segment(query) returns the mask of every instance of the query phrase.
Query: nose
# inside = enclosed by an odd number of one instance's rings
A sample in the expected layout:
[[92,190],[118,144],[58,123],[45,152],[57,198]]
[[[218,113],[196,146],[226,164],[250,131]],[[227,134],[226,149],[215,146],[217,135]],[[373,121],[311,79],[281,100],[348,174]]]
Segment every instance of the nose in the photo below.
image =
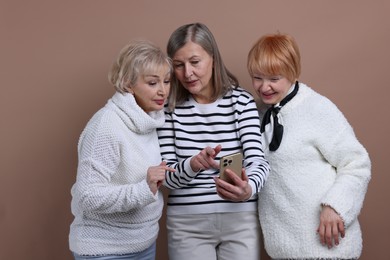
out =
[[261,88],[264,90],[265,90],[270,87],[270,85],[271,81],[267,79],[263,79],[261,82],[260,86],[258,87]]
[[167,92],[166,86],[165,86],[164,82],[161,82],[159,85],[158,94],[162,96],[165,96]]
[[186,78],[190,78],[193,74],[193,71],[191,66],[187,64],[186,66],[185,64],[185,76]]

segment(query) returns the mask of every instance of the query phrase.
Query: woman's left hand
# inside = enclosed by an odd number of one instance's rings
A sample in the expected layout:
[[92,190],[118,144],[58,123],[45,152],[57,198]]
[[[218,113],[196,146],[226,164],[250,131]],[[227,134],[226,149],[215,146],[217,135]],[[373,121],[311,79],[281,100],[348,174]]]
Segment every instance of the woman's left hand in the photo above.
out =
[[213,178],[216,184],[216,189],[219,196],[224,199],[236,202],[247,201],[251,197],[252,193],[252,189],[248,182],[248,178],[245,172],[244,167],[242,170],[242,177],[241,179],[233,172],[229,169],[225,169],[225,173],[232,181],[232,183],[229,183],[217,177]]
[[335,210],[329,206],[323,206],[320,216],[320,224],[317,230],[318,235],[319,233],[321,243],[323,246],[327,245],[329,249],[333,247],[333,245],[337,246],[339,243],[339,235],[342,239],[345,235],[345,229],[343,221],[339,214]]

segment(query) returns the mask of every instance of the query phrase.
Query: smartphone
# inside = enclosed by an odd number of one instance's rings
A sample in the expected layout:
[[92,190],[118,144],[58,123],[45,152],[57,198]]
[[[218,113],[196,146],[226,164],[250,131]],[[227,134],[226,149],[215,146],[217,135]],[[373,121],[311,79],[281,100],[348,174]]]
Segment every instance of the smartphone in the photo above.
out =
[[231,183],[232,182],[230,178],[224,174],[224,170],[226,169],[230,169],[235,173],[236,173],[238,177],[242,178],[242,160],[243,158],[242,153],[238,152],[221,157],[220,162],[220,173],[219,177],[223,180]]

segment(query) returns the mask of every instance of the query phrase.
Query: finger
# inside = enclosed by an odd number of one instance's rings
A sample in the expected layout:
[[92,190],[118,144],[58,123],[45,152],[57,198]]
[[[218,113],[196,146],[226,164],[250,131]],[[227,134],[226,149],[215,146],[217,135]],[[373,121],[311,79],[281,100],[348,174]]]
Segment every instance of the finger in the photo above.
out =
[[176,172],[176,169],[166,166],[162,168],[166,171],[172,172]]
[[332,247],[332,229],[330,225],[327,225],[325,228],[325,237],[326,243],[329,249]]
[[202,155],[202,152],[200,153],[193,158],[194,159],[194,163],[197,169],[202,170],[206,169],[208,164],[205,160],[204,157],[204,155]]
[[338,224],[339,228],[339,232],[340,232],[342,238],[346,237],[345,236],[345,230],[344,223],[343,222],[339,222]]
[[206,155],[212,157],[213,157],[215,153],[214,149],[208,146],[205,148]]
[[151,173],[150,180],[151,182],[155,182],[155,183],[157,182],[165,179],[165,172],[156,172],[152,174]]
[[320,225],[317,232],[318,232],[321,244],[324,245],[325,245],[325,227],[321,222]]
[[199,163],[199,167],[203,170],[205,170],[211,168],[218,168],[218,164],[215,162],[213,154],[215,153],[213,148],[209,147],[204,148],[196,157],[197,157],[197,162]]
[[220,197],[226,200],[230,200],[235,201],[237,200],[237,196],[235,194],[231,192],[227,189],[226,188],[224,184],[227,183],[222,180],[220,180],[219,185],[217,187],[217,192]]
[[[198,154],[198,160],[202,165],[206,165],[208,164],[207,160],[210,158],[210,154],[208,153],[213,153],[213,149],[209,147],[206,147],[205,149]],[[211,152],[209,151],[210,149],[211,151]]]
[[228,178],[232,181],[235,186],[242,186],[242,181],[233,170],[229,169],[225,169],[224,173],[226,174]]
[[165,174],[165,170],[163,171],[158,173],[157,178],[160,180],[164,180],[166,176]]
[[214,160],[214,157],[207,157],[206,160],[207,165],[207,169],[210,168],[218,169],[219,168],[219,164]]
[[215,151],[214,157],[222,150],[222,146],[221,145],[217,145],[214,149],[214,153]]
[[167,164],[166,161],[162,161],[160,164],[160,166],[165,166]]
[[236,190],[236,187],[229,183],[219,178],[218,177],[216,181],[217,187],[217,189],[219,189],[227,191],[234,191],[235,188]]
[[222,195],[224,199],[227,199],[233,201],[243,201],[247,199],[247,194],[245,191],[245,186],[247,183],[244,183],[245,185],[242,185],[243,182],[231,171],[230,172],[230,173],[226,172],[226,174],[232,174],[231,176],[235,178],[239,183],[239,185],[236,185],[233,180],[233,184],[220,179],[216,182],[217,186],[217,191]]
[[245,175],[245,170],[242,169],[241,172],[241,178],[234,172],[230,169],[226,169],[225,172],[227,175],[232,181],[234,186],[241,188],[243,190],[245,189],[248,184],[248,178],[246,174]]
[[338,224],[336,223],[335,222],[332,228],[333,237],[334,243],[336,246],[339,245],[339,233]]

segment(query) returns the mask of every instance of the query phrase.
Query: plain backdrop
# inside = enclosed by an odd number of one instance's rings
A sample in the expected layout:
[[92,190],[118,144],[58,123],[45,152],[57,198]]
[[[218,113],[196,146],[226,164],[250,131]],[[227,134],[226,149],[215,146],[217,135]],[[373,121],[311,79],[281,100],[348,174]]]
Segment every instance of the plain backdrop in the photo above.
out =
[[[70,211],[70,189],[75,180],[77,164],[77,143],[80,134],[89,119],[114,94],[114,88],[108,84],[107,73],[120,49],[131,40],[143,38],[154,42],[165,50],[167,40],[172,31],[183,24],[198,21],[207,24],[214,34],[227,67],[238,77],[243,87],[252,91],[246,67],[246,56],[253,42],[265,33],[283,32],[293,35],[299,44],[302,55],[302,74],[300,80],[331,99],[344,113],[353,127],[358,138],[367,149],[372,160],[372,178],[360,218],[364,236],[363,260],[390,259],[390,210],[388,206],[390,177],[387,169],[389,143],[388,134],[390,129],[388,99],[390,84],[389,80],[390,2],[386,0],[365,1],[361,0],[325,1],[298,0],[294,1],[226,0],[199,0],[195,1],[175,0],[122,0],[42,1],[0,0],[0,121],[0,259],[14,260],[37,259],[71,259],[68,244],[69,226],[73,218]],[[158,244],[157,260],[167,260],[165,220],[163,216]],[[264,251],[261,259],[269,259]]]

